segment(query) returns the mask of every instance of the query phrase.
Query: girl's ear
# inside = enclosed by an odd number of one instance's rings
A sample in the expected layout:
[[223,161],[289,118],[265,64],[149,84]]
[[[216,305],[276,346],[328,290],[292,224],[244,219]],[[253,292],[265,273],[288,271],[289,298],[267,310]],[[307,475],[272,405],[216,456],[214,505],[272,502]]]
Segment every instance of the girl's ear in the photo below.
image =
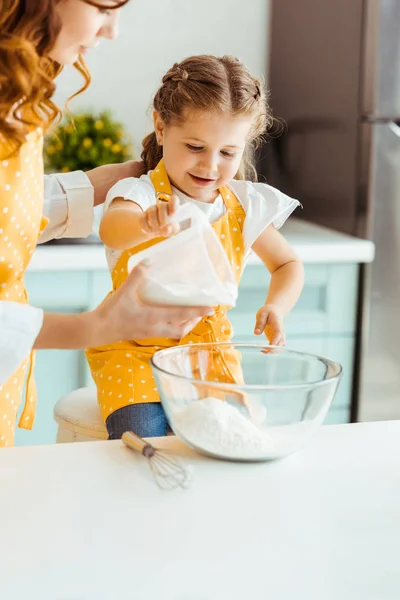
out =
[[156,136],[158,145],[162,146],[163,144],[165,128],[165,124],[161,117],[160,113],[154,109],[153,113],[153,117],[154,129]]

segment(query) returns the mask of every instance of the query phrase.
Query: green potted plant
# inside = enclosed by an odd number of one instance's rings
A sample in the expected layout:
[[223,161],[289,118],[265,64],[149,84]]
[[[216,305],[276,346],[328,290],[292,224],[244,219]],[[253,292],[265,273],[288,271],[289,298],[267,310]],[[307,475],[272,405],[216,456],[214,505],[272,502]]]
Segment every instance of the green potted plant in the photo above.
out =
[[67,172],[77,170],[85,171],[101,165],[122,162],[132,158],[132,149],[123,127],[119,122],[114,121],[109,111],[104,111],[98,114],[84,113],[72,114],[70,118],[60,123],[56,128],[51,130],[46,137],[44,147],[44,158],[46,172]]

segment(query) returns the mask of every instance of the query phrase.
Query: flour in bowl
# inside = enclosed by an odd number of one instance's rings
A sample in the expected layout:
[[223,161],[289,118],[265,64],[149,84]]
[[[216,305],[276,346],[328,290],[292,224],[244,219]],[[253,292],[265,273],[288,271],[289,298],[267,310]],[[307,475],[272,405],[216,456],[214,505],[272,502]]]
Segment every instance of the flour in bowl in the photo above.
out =
[[246,459],[269,458],[276,458],[286,455],[301,445],[301,443],[308,435],[311,424],[303,422],[291,425],[269,428],[268,433],[262,431],[247,418],[235,407],[214,397],[209,397],[203,400],[193,402],[184,409],[178,412],[174,412],[172,420],[174,429],[188,444],[206,452],[228,458]]
[[206,452],[228,458],[253,459],[269,457],[273,458],[282,455],[282,443],[289,441],[287,437],[280,434],[278,439],[262,431],[240,412],[237,408],[216,398],[210,397],[203,400],[192,402],[183,410],[173,414],[173,424],[175,431],[179,435],[191,445]]

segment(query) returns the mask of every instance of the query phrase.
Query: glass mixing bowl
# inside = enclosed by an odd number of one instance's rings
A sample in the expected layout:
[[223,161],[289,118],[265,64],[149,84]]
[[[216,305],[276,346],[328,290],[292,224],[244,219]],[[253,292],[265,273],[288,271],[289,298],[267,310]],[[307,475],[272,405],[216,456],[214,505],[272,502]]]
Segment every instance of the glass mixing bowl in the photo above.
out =
[[340,365],[328,359],[287,349],[261,345],[226,343],[208,343],[173,347],[157,352],[152,359],[152,366],[162,404],[174,433],[185,443],[197,451],[218,458],[243,461],[260,461],[281,458],[295,452],[305,444],[324,421],[337,389],[342,369]]

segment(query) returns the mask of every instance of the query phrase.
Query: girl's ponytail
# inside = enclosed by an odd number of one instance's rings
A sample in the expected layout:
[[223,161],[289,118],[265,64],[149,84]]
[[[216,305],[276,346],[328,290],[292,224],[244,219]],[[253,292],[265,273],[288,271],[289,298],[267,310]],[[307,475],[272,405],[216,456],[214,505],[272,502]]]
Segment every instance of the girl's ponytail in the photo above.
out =
[[157,165],[163,157],[162,148],[163,147],[158,144],[155,131],[145,137],[142,142],[143,148],[141,155],[141,158],[144,162],[145,172],[155,169]]

